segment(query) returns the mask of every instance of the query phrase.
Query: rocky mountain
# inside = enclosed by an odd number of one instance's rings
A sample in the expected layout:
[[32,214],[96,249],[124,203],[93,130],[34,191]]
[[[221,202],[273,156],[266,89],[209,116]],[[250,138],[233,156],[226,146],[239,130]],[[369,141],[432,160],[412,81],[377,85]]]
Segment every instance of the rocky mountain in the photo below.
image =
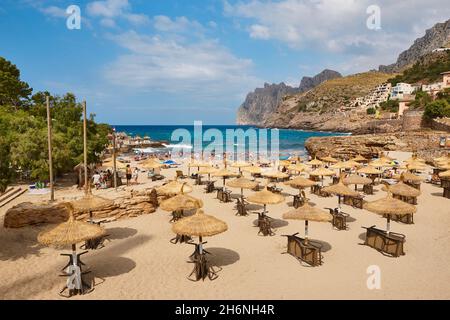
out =
[[313,89],[318,85],[330,79],[334,79],[341,76],[338,72],[326,69],[314,77],[303,77],[299,87],[297,88],[289,86],[284,83],[276,84],[269,84],[265,83],[263,88],[258,88],[248,94],[244,102],[237,111],[237,124],[244,125],[261,125],[271,116],[278,106],[283,100],[293,95]]
[[269,84],[265,83],[263,88],[257,88],[252,92],[247,95],[246,99],[239,109],[237,115],[237,123],[243,125],[257,125],[263,123],[268,115],[272,114],[284,96],[293,94],[298,92],[299,88],[294,88],[283,83],[277,84]]
[[304,92],[312,89],[319,85],[325,81],[341,77],[343,76],[338,72],[332,70],[326,69],[313,77],[306,77],[308,76],[303,77],[300,84],[299,89],[300,92]]
[[438,23],[431,28],[427,30],[424,36],[415,40],[414,44],[408,49],[401,53],[395,63],[387,66],[380,65],[379,70],[380,72],[391,73],[399,72],[418,61],[420,57],[438,48],[448,46],[450,43],[450,19],[443,23]]

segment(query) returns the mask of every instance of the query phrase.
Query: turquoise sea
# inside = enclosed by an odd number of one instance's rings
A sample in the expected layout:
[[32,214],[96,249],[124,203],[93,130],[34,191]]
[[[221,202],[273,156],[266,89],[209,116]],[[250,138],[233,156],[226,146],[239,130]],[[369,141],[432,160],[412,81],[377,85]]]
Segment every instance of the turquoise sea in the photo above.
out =
[[[194,126],[192,125],[115,125],[114,127],[117,132],[124,132],[131,136],[141,136],[139,137],[149,136],[152,140],[161,141],[166,141],[172,144],[176,144],[180,142],[171,140],[173,132],[177,129],[184,129],[190,132],[190,133],[193,138]],[[305,150],[304,145],[306,140],[311,137],[345,135],[347,134],[339,133],[321,132],[297,130],[283,129],[278,129],[279,145],[280,154],[284,155],[299,154],[299,155],[304,154]],[[258,135],[262,134],[261,129],[250,126],[226,125],[202,125],[202,131],[203,133],[209,129],[219,129],[225,137],[227,129],[231,129],[233,130],[240,129],[244,130],[251,129],[255,129]],[[270,147],[271,135],[274,132],[273,129],[267,129],[267,140]],[[207,146],[210,142],[203,142],[203,147]],[[246,140],[247,148],[250,141]],[[192,140],[190,144],[194,144]]]

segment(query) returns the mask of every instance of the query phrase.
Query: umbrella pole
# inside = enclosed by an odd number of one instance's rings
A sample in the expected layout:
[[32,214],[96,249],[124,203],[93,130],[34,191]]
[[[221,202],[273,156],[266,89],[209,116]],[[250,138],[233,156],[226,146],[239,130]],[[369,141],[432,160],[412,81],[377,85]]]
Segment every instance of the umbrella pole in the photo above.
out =
[[387,217],[387,222],[386,231],[388,235],[390,232],[390,214],[388,214]]
[[86,101],[83,101],[83,134],[84,154],[84,162],[85,176],[84,178],[85,182],[84,189],[86,196],[88,193],[88,177],[87,158],[87,125],[86,106]]
[[308,220],[305,220],[305,242],[307,245],[308,241]]
[[203,253],[203,249],[202,236],[199,236],[199,252],[201,256]]
[[265,216],[266,210],[266,204],[262,205],[264,206],[263,209],[263,216]]
[[340,213],[341,211],[341,197],[342,196],[338,195],[338,207]]

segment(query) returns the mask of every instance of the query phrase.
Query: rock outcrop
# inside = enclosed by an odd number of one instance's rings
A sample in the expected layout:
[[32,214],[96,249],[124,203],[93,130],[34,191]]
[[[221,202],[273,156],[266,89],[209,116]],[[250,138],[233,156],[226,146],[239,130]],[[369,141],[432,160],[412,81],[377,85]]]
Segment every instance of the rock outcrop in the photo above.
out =
[[[37,203],[23,202],[9,209],[6,213],[4,219],[4,228],[19,228],[32,225],[41,224],[49,224],[60,223],[68,220],[69,214],[65,206],[61,202],[49,203]],[[135,193],[130,196],[116,199],[113,204],[98,211],[93,211],[92,214],[95,219],[105,219],[112,221],[153,213],[155,211],[155,207],[150,198],[148,190],[139,193]],[[89,214],[84,212],[75,212],[74,214],[77,220],[88,220]]]
[[303,77],[300,83],[299,90],[299,92],[305,92],[314,88],[326,81],[329,80],[342,77],[342,76],[339,72],[327,69],[326,69],[313,77]]
[[264,88],[257,88],[255,91],[248,94],[245,101],[238,110],[237,115],[237,124],[244,125],[253,125],[262,126],[278,107],[282,101],[291,97],[292,96],[312,89],[324,82],[328,80],[337,78],[342,76],[338,72],[326,69],[314,77],[305,77],[301,80],[300,87],[296,88],[289,86],[284,83],[276,84],[264,84]]
[[418,61],[420,57],[431,52],[435,49],[446,46],[450,44],[450,19],[443,23],[438,23],[431,28],[427,30],[424,36],[415,40],[414,44],[408,49],[401,53],[395,63],[387,66],[380,65],[379,70],[381,72],[389,73],[400,72],[406,67],[411,65]]
[[264,122],[267,116],[273,112],[281,101],[284,96],[293,94],[299,91],[299,89],[291,87],[283,83],[270,85],[265,83],[263,88],[257,88],[255,91],[248,94],[245,101],[240,107],[237,114],[237,123],[243,125],[258,125]]
[[446,136],[447,132],[433,131],[414,131],[412,132],[404,132],[380,134],[372,134],[349,136],[315,137],[309,138],[305,143],[305,147],[311,156],[323,157],[329,155],[349,159],[359,154],[367,158],[375,157],[382,151],[398,151],[417,152],[419,156],[430,162],[434,158],[445,154],[445,150],[439,147],[440,136]]

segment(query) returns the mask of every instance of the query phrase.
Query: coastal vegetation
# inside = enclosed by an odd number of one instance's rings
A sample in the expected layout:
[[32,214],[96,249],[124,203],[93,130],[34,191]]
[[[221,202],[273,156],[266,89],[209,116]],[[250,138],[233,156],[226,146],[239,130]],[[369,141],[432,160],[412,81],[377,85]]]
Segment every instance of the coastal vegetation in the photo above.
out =
[[[73,170],[74,166],[81,162],[83,157],[83,138],[82,105],[76,99],[75,95],[70,93],[61,96],[53,95],[48,92],[37,92],[33,94],[33,89],[25,82],[21,81],[19,69],[9,61],[0,56],[0,192],[4,190],[15,178],[22,177],[40,181],[49,180],[48,159],[46,97],[50,96],[52,122],[53,168],[56,176]],[[99,124],[95,122],[93,113],[87,121],[88,131],[88,162],[96,162],[107,144],[110,127],[105,124]]]
[[441,73],[450,70],[450,50],[445,52],[434,53],[427,55],[423,56],[421,59],[410,67],[403,71],[403,73],[394,77],[388,80],[394,86],[398,83],[431,83],[439,81],[442,78]]

